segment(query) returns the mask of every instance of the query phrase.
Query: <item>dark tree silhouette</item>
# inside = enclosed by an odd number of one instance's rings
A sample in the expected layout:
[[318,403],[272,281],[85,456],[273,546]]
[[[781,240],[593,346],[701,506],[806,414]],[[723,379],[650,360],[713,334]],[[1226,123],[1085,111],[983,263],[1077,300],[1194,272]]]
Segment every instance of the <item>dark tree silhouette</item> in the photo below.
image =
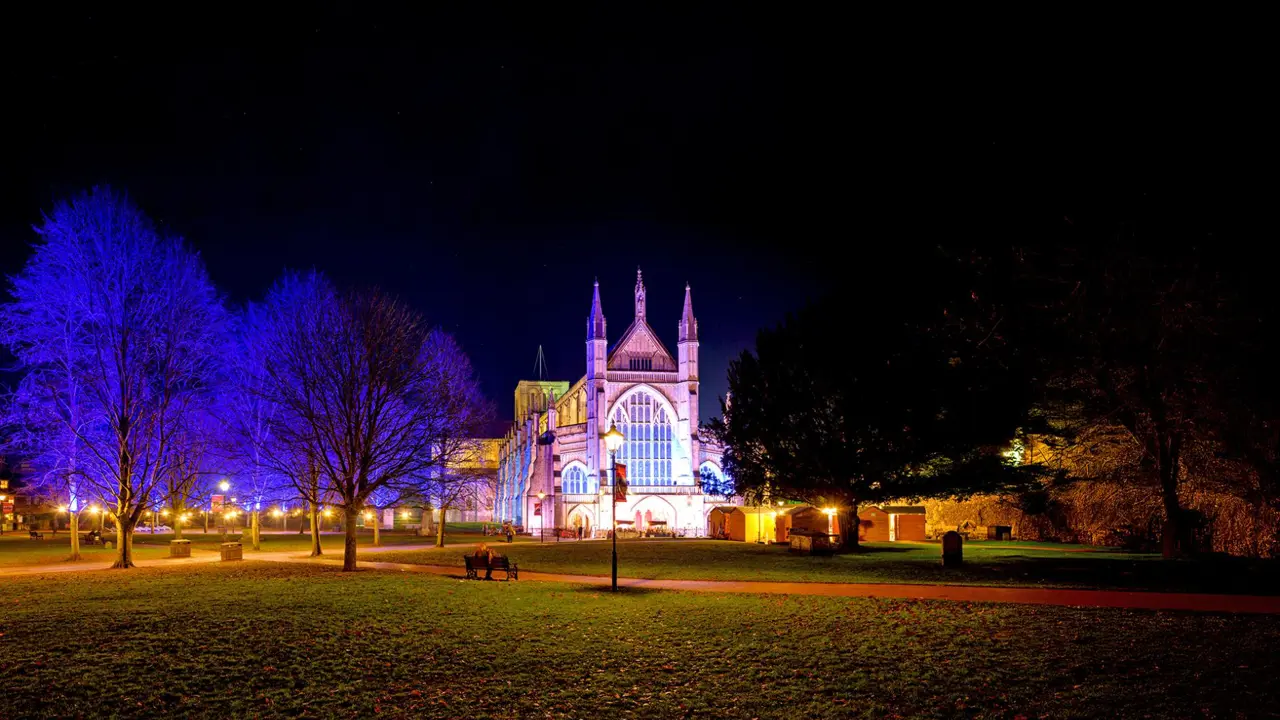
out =
[[982,260],[969,254],[920,260],[910,267],[915,280],[908,285],[886,280],[822,300],[789,317],[780,327],[760,331],[754,352],[746,352],[729,366],[729,397],[722,404],[723,417],[711,427],[726,444],[725,469],[742,495],[759,503],[784,498],[837,506],[845,546],[857,546],[857,506],[884,500],[1018,491],[1036,482],[1040,467],[1008,461],[1001,453],[1029,423],[1029,395],[1017,349],[1008,345],[1000,332],[1004,311],[978,293]]

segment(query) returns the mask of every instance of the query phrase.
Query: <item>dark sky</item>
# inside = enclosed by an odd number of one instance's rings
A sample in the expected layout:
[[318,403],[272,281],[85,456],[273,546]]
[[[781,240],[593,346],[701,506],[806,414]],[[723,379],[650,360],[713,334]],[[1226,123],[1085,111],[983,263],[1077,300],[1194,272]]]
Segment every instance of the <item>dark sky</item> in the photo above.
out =
[[[1073,213],[1121,214],[1153,204],[1195,214],[1196,232],[1230,234],[1242,211],[1255,212],[1266,190],[1239,182],[1241,140],[1186,94],[1216,93],[1216,108],[1248,126],[1252,101],[1197,73],[1085,74],[1081,67],[1038,71],[998,55],[969,69],[953,51],[873,51],[819,17],[751,16],[721,9],[661,19],[603,9],[586,16],[413,17],[336,12],[313,16],[182,18],[182,27],[245,49],[202,49],[197,41],[162,50],[147,47],[154,27],[100,13],[67,9],[53,35],[33,24],[42,51],[12,54],[4,68],[7,121],[15,123],[0,171],[0,269],[8,275],[22,266],[32,225],[56,198],[97,183],[125,189],[153,218],[200,249],[217,284],[236,302],[259,297],[284,268],[319,268],[343,285],[378,285],[396,293],[460,338],[503,417],[509,414],[515,380],[531,375],[537,346],[543,344],[552,377],[574,381],[584,372],[584,334],[593,277],[599,277],[612,340],[629,324],[636,265],[645,269],[650,322],[673,350],[684,282],[690,282],[701,329],[704,397],[723,395],[727,362],[767,326],[834,284],[873,281],[939,243],[999,244],[1025,240]],[[850,308],[849,343],[856,345],[857,316],[871,308]],[[248,25],[254,37],[222,36],[223,29]]]

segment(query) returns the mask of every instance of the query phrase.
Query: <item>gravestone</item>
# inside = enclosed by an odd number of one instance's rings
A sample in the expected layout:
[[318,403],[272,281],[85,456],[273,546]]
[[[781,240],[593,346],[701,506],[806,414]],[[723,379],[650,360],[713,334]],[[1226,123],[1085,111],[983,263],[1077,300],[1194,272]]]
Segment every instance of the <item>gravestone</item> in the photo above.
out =
[[191,541],[169,541],[169,557],[191,557]]
[[943,567],[959,567],[962,563],[962,548],[963,540],[960,534],[954,531],[949,531],[943,535],[942,542],[942,561]]

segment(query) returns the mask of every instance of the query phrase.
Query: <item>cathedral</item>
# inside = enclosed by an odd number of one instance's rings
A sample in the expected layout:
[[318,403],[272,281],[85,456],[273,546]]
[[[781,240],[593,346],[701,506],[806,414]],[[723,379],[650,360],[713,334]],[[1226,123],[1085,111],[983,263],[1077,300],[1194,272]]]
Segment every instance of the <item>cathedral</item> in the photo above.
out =
[[[616,503],[619,533],[697,537],[707,535],[708,515],[715,506],[733,502],[703,494],[700,481],[703,476],[721,477],[721,446],[699,433],[698,324],[693,312],[691,290],[686,286],[674,357],[646,319],[646,291],[641,273],[637,271],[633,319],[610,348],[598,281],[594,289],[585,342],[585,375],[576,382],[536,380],[520,381],[515,392],[515,423],[502,441],[494,520],[513,522],[527,532],[551,534],[553,528],[584,537],[603,537],[612,526],[611,462],[625,466],[629,489],[625,500]],[[614,427],[625,437],[612,459],[603,438]]]

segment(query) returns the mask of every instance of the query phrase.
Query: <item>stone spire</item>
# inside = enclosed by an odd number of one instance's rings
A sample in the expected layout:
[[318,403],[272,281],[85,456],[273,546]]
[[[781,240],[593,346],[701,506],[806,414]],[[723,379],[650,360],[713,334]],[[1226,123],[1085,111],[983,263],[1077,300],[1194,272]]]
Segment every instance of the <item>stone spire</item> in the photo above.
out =
[[682,316],[679,325],[679,332],[678,339],[681,342],[692,341],[697,341],[697,322],[692,310],[691,291],[690,285],[686,283]]
[[602,340],[606,338],[606,321],[602,311],[598,280],[596,280],[594,286],[594,290],[591,313],[588,319],[588,340],[598,339]]
[[643,282],[641,269],[637,267],[637,280],[635,290],[635,315],[636,319],[645,320],[645,287]]

